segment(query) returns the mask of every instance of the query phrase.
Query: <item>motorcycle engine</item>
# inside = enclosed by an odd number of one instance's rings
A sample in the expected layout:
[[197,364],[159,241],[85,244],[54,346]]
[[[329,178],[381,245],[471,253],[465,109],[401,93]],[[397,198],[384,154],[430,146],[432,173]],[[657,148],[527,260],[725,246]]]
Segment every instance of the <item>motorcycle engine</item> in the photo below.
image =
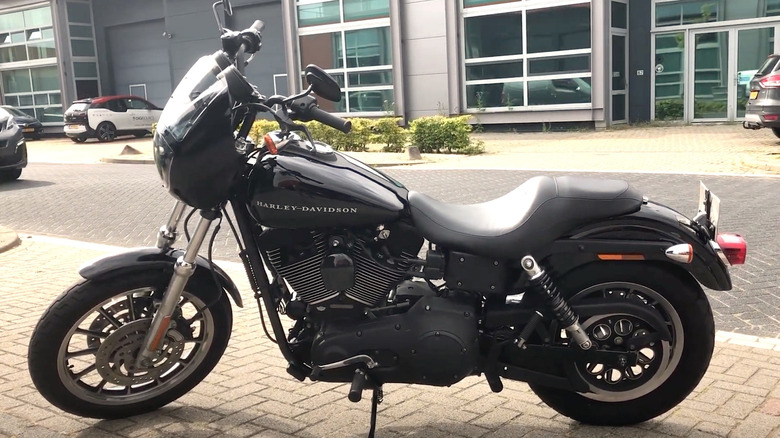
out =
[[297,299],[310,306],[320,314],[334,310],[340,311],[359,310],[380,305],[390,292],[407,274],[423,243],[423,238],[411,227],[401,222],[356,233],[348,230],[328,231],[272,229],[264,231],[258,242],[276,272],[284,279],[295,294]]

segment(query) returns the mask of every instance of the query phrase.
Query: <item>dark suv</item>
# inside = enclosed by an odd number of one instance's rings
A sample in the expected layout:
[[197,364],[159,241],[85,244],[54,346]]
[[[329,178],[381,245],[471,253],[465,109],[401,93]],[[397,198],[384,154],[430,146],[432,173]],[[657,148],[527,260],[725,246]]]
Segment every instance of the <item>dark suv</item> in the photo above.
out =
[[0,182],[14,180],[20,177],[23,168],[27,166],[27,150],[22,128],[15,121],[13,115],[0,107]]
[[750,95],[746,107],[746,112],[743,127],[747,129],[759,129],[765,127],[771,128],[775,135],[780,139],[780,55],[774,54],[769,56],[757,71],[750,82]]

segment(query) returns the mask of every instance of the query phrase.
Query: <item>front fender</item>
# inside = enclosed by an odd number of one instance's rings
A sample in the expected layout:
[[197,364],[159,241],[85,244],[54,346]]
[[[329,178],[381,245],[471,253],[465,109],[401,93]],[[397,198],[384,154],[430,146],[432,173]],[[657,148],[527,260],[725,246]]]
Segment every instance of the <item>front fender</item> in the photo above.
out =
[[[598,254],[633,254],[643,256],[644,260],[660,263],[669,263],[687,270],[701,285],[714,290],[730,290],[732,285],[728,269],[709,243],[709,237],[697,232],[696,225],[683,215],[661,204],[649,202],[643,205],[639,211],[632,214],[588,225],[575,230],[566,237],[558,240],[553,244],[548,257],[557,274],[561,275],[583,264],[599,261]],[[694,259],[688,264],[675,262],[666,257],[665,251],[669,246],[688,242],[693,247]]]
[[[183,255],[184,251],[177,249],[171,249],[164,251],[155,247],[146,247],[133,249],[98,259],[87,263],[80,268],[79,274],[86,279],[93,280],[101,280],[116,276],[135,272],[153,270],[161,270],[173,275],[174,264],[179,256]],[[228,293],[238,307],[243,307],[243,302],[240,294],[235,284],[225,272],[217,266],[213,265],[220,287]],[[210,273],[209,261],[199,255],[195,262],[197,266],[192,278],[202,282],[213,283],[213,278]]]

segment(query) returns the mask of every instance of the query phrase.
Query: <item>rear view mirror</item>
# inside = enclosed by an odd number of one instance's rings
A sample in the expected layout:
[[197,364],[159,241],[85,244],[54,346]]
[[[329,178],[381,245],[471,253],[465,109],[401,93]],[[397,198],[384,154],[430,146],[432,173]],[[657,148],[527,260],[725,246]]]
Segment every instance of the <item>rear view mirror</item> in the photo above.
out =
[[305,68],[305,76],[307,81],[311,86],[314,93],[327,100],[334,102],[339,102],[341,99],[341,92],[340,87],[333,77],[316,65],[310,64]]

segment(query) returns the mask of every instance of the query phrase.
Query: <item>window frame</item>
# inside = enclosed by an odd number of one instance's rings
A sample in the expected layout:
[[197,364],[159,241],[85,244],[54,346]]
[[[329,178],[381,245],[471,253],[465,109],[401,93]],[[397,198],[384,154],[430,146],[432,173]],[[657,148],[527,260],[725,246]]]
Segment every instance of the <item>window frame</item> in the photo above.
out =
[[[459,0],[460,13],[460,63],[463,73],[461,80],[461,94],[463,113],[497,113],[548,110],[563,110],[592,109],[592,94],[590,103],[578,103],[530,105],[528,82],[551,81],[559,79],[592,78],[593,66],[593,5],[591,0],[552,0],[544,3],[525,1],[518,1],[465,7],[463,0]],[[530,53],[528,51],[528,37],[527,16],[529,11],[585,4],[589,5],[589,17],[590,35],[589,48]],[[466,42],[465,23],[468,18],[513,13],[522,12],[522,48],[520,54],[466,59]],[[474,85],[497,84],[521,82],[523,87],[523,104],[500,107],[489,107],[477,108],[468,106],[468,87]],[[530,60],[568,56],[590,55],[590,67],[588,72],[579,72],[533,75],[529,73]],[[470,80],[466,80],[466,69],[471,65],[485,65],[491,63],[510,61],[523,63],[522,75],[509,78]]]
[[[330,74],[343,75],[343,85],[341,89],[345,111],[332,112],[334,114],[349,117],[365,116],[369,117],[386,116],[387,112],[383,110],[377,111],[350,111],[350,93],[378,91],[384,92],[391,89],[395,95],[395,84],[383,85],[369,85],[351,86],[349,79],[349,73],[382,72],[390,71],[391,77],[396,60],[393,51],[393,45],[390,12],[387,17],[359,20],[345,21],[343,0],[330,0],[339,3],[339,18],[341,22],[300,27],[298,21],[298,6],[319,3],[324,0],[296,0],[295,4],[295,20],[297,32],[296,45],[298,55],[299,75],[304,76],[301,46],[301,37],[322,34],[340,33],[343,67],[323,69]],[[390,47],[391,63],[377,66],[361,67],[348,67],[346,32],[380,28],[388,28],[388,34]]]

